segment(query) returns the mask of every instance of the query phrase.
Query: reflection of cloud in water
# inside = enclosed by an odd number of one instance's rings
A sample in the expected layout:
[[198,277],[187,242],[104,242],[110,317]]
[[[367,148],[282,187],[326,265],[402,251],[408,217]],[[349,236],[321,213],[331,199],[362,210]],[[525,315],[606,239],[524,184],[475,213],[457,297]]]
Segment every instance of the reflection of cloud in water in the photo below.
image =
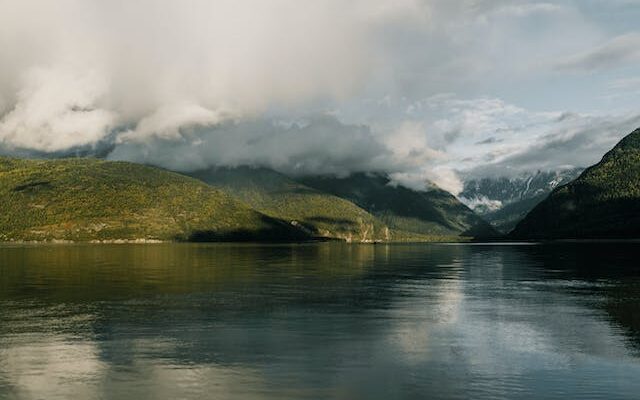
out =
[[[102,389],[108,398],[129,399],[168,399],[191,398],[211,398],[215,393],[215,398],[247,398],[256,393],[267,393],[269,389],[269,382],[265,380],[260,371],[247,366],[233,365],[217,365],[212,363],[202,364],[198,363],[182,364],[174,364],[171,359],[162,360],[162,358],[148,357],[149,348],[154,348],[158,351],[156,339],[139,340],[130,348],[133,363],[126,365],[113,365],[105,373],[104,379],[112,383],[107,387]],[[176,343],[167,342],[163,344],[167,353],[175,352]]]
[[548,370],[569,369],[586,360],[594,357],[612,360],[631,359],[627,342],[616,327],[607,323],[607,316],[602,310],[593,307],[596,295],[589,296],[590,303],[584,303],[584,293],[571,291],[602,289],[602,283],[570,280],[535,279],[536,269],[535,261],[524,252],[499,249],[471,253],[462,258],[462,262],[451,264],[448,272],[440,271],[448,279],[429,279],[398,285],[400,295],[393,302],[389,312],[394,323],[389,329],[387,340],[401,355],[396,359],[409,365],[455,359],[475,374],[488,377],[506,377],[525,374],[533,365]]
[[[402,291],[410,298],[399,300],[402,304],[395,304],[391,312],[395,323],[390,329],[389,340],[402,354],[402,359],[412,363],[428,361],[430,349],[429,336],[431,331],[439,331],[451,325],[458,323],[461,303],[465,300],[461,282],[454,277],[456,273],[454,269],[453,275],[445,279],[431,279],[409,285],[399,285]],[[430,345],[437,346],[437,342]]]
[[[108,364],[100,360],[98,349],[94,343],[87,341],[54,336],[44,338],[39,335],[22,335],[18,343],[7,344],[5,340],[0,340],[0,373],[13,396],[17,398],[36,399],[47,399],[52,393],[61,398],[89,399],[95,397],[96,387],[99,386]],[[0,379],[0,389],[3,383]]]
[[151,398],[155,399],[206,398],[213,392],[220,398],[242,398],[254,392],[269,393],[269,385],[259,372],[242,366],[219,366],[212,364],[174,364],[145,357],[151,348],[159,352],[174,350],[175,343],[158,341],[154,339],[139,341],[127,349],[131,354],[133,363],[125,365],[112,364],[101,360],[100,352],[95,343],[68,338],[52,336],[42,338],[22,337],[19,344],[2,343],[0,354],[0,372],[3,378],[0,382],[0,388],[4,385],[8,386],[11,397],[30,399],[64,398],[69,399],[94,399],[105,398],[134,399]]
[[[368,398],[421,397],[430,392],[436,397],[501,397],[510,390],[533,389],[536,379],[555,382],[547,394],[561,394],[566,384],[589,383],[639,389],[637,382],[626,378],[640,372],[620,330],[612,325],[600,305],[606,286],[570,272],[564,278],[541,268],[537,249],[427,246],[346,246],[329,244],[316,246],[231,247],[199,246],[156,247],[161,256],[151,254],[154,247],[123,247],[116,251],[123,265],[97,268],[41,265],[9,269],[1,285],[20,295],[19,284],[32,285],[28,301],[1,299],[0,324],[0,397],[8,392],[19,397],[64,397],[74,389],[81,397],[134,398],[216,397],[223,398],[301,398],[305,397]],[[82,251],[65,251],[64,259],[79,265],[87,260]],[[92,260],[105,260],[104,250],[89,250]]]

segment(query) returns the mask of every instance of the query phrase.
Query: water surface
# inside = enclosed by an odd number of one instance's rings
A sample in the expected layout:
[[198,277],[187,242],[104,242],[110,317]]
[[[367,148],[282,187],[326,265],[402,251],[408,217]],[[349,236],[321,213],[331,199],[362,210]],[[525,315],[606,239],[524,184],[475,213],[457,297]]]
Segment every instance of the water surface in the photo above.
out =
[[314,399],[473,398],[477,399],[526,398],[638,399],[640,389],[640,243],[601,243],[541,245],[353,245],[325,243],[301,245],[190,245],[186,244],[18,246],[0,246],[0,398],[19,399]]

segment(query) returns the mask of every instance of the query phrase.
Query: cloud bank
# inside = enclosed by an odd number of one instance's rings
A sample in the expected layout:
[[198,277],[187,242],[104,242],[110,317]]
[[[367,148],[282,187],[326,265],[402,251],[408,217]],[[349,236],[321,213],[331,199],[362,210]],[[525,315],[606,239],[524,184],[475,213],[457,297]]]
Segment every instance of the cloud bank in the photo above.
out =
[[363,13],[359,4],[345,5],[338,1],[322,0],[302,7],[290,0],[257,1],[249,0],[194,0],[189,2],[144,0],[136,1],[63,0],[54,2],[21,0],[3,2],[0,6],[0,26],[2,70],[0,85],[4,115],[0,124],[0,139],[7,146],[31,148],[42,151],[55,151],[88,144],[106,136],[117,126],[134,125],[134,131],[127,136],[152,135],[150,124],[162,135],[182,124],[215,124],[230,116],[253,115],[275,106],[289,106],[324,98],[337,98],[348,95],[365,79],[370,30],[375,29],[375,17]]
[[[557,168],[562,157],[560,142],[580,146],[588,156],[569,155],[562,163],[579,165],[590,160],[637,121],[629,107],[640,95],[628,85],[638,80],[638,38],[633,9],[629,2],[590,3],[530,0],[319,0],[302,4],[299,0],[141,0],[133,2],[122,0],[6,0],[0,3],[0,153],[18,155],[96,154],[110,158],[149,163],[184,171],[218,165],[261,164],[291,174],[345,173],[367,171],[387,172],[400,184],[421,189],[428,180],[456,194],[463,187],[459,177],[473,171],[485,173],[522,168]],[[629,15],[629,30],[620,21],[598,22],[601,7],[606,7],[610,15]],[[607,130],[603,137],[593,133],[599,127]],[[550,104],[550,99],[567,105]]]
[[110,158],[149,162],[181,170],[246,163],[268,165],[291,173],[339,173],[369,169],[393,171],[411,163],[394,158],[394,152],[364,127],[339,123],[329,118],[314,117],[302,123],[280,123],[265,116],[274,110],[290,115],[316,102],[339,100],[355,93],[369,76],[369,71],[379,55],[376,38],[384,27],[419,19],[424,7],[418,1],[354,1],[322,0],[302,6],[294,0],[255,1],[251,0],[136,1],[61,0],[54,3],[29,0],[3,2],[0,6],[1,69],[0,78],[0,142],[6,152],[62,153],[107,145],[113,148]]

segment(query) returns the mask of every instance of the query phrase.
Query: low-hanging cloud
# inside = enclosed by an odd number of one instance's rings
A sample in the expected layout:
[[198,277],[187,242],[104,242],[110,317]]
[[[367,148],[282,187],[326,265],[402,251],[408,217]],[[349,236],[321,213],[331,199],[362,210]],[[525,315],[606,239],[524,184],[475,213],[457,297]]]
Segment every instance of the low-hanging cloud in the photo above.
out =
[[183,128],[174,135],[162,136],[156,135],[152,138],[137,137],[117,144],[109,155],[110,159],[135,161],[159,165],[180,171],[192,171],[215,166],[235,166],[248,165],[269,167],[292,175],[329,174],[343,175],[355,171],[385,170],[394,167],[391,153],[367,127],[343,124],[331,117],[316,117],[305,121],[295,122],[276,121],[259,118],[253,119],[231,120],[211,126],[196,125]]
[[[635,61],[637,33],[617,31],[608,38],[576,3],[552,0],[320,0],[302,3],[298,0],[55,0],[5,0],[0,3],[0,154],[51,156],[70,154],[93,155],[152,164],[183,171],[222,165],[263,165],[291,174],[345,173],[376,170],[390,174],[395,183],[422,189],[427,179],[455,194],[462,186],[456,171],[467,172],[482,165],[519,162],[515,155],[531,150],[537,154],[528,165],[558,157],[551,147],[536,147],[544,137],[544,130],[557,133],[560,141],[564,131],[553,128],[558,111],[533,111],[509,104],[529,104],[515,99],[496,99],[496,93],[533,93],[527,86],[587,70],[594,73]],[[626,98],[632,95],[626,84],[634,73],[617,75],[617,86],[624,84]],[[593,151],[604,151],[605,142],[598,142]],[[619,95],[623,89],[614,85],[608,89]],[[554,108],[574,112],[571,106]]]
[[[345,124],[331,116],[317,116],[297,121],[286,121],[260,118],[229,120],[209,126],[198,123],[188,126],[179,121],[174,124],[164,124],[173,128],[163,131],[151,129],[144,132],[155,132],[152,137],[136,134],[132,131],[123,133],[108,154],[108,159],[132,161],[162,166],[177,171],[191,171],[204,169],[214,166],[240,166],[244,165],[268,167],[293,176],[318,175],[331,175],[344,176],[356,172],[376,172],[389,173],[394,182],[416,189],[425,189],[429,181],[456,194],[463,186],[451,170],[434,167],[434,162],[447,158],[445,154],[431,148],[426,141],[423,127],[416,123],[407,123],[395,131],[382,134],[364,125]],[[203,111],[196,109],[185,109],[185,115],[197,115]],[[140,125],[146,126],[155,122],[143,121]],[[207,118],[209,114],[201,113],[202,118]]]
[[[0,149],[15,154],[104,153],[108,158],[142,162],[184,171],[223,165],[262,165],[292,174],[345,174],[362,171],[382,171],[394,174],[407,184],[424,188],[426,163],[441,156],[426,145],[424,128],[404,125],[383,135],[363,125],[341,123],[338,119],[321,115],[291,122],[268,114],[295,114],[310,103],[344,99],[356,92],[370,76],[371,66],[382,61],[384,50],[378,47],[378,35],[389,32],[389,26],[402,26],[416,22],[423,26],[429,18],[427,2],[419,0],[358,0],[350,2],[322,0],[304,5],[295,0],[246,0],[138,1],[60,0],[54,4],[28,0],[4,2],[0,7],[0,26],[2,69],[0,76]],[[430,178],[437,181],[439,174],[431,173]]]
[[[357,4],[345,5],[338,1],[325,0],[301,6],[293,0],[274,0],[267,2],[248,0],[138,1],[62,0],[54,2],[21,0],[1,2],[0,11],[0,56],[2,68],[0,80],[1,104],[0,139],[5,145],[45,151],[53,151],[94,142],[110,133],[114,126],[132,124],[160,113],[184,112],[184,104],[192,104],[211,114],[206,123],[219,122],[213,116],[222,114],[251,115],[277,105],[289,106],[318,99],[345,96],[357,87],[366,75],[369,30],[375,25],[370,16],[361,13]],[[166,119],[171,125],[179,117],[167,116],[156,118],[156,124]],[[196,121],[202,120],[202,113],[197,113]]]

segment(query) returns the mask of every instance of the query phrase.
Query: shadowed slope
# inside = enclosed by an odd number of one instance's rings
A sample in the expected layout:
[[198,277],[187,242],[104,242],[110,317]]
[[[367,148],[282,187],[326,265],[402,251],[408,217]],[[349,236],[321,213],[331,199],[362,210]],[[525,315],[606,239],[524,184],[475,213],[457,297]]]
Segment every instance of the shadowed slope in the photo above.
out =
[[447,236],[482,237],[493,237],[497,235],[494,229],[448,192],[436,188],[429,190],[417,191],[400,186],[390,185],[389,177],[379,174],[354,174],[346,178],[339,178],[330,176],[305,178],[301,182],[315,188],[349,200],[373,214],[393,229],[425,235]]
[[263,168],[240,167],[236,168],[218,168],[195,172],[190,175],[229,193],[259,211],[272,217],[285,220],[307,231],[310,235],[327,238],[336,238],[351,241],[363,241],[390,240],[390,233],[386,226],[366,211],[349,201],[311,188],[275,171]]
[[640,128],[626,137],[607,153],[599,163],[585,170],[583,174],[574,181],[555,190],[542,202],[530,212],[524,220],[519,223],[511,234],[512,237],[520,239],[619,238],[640,238]]

